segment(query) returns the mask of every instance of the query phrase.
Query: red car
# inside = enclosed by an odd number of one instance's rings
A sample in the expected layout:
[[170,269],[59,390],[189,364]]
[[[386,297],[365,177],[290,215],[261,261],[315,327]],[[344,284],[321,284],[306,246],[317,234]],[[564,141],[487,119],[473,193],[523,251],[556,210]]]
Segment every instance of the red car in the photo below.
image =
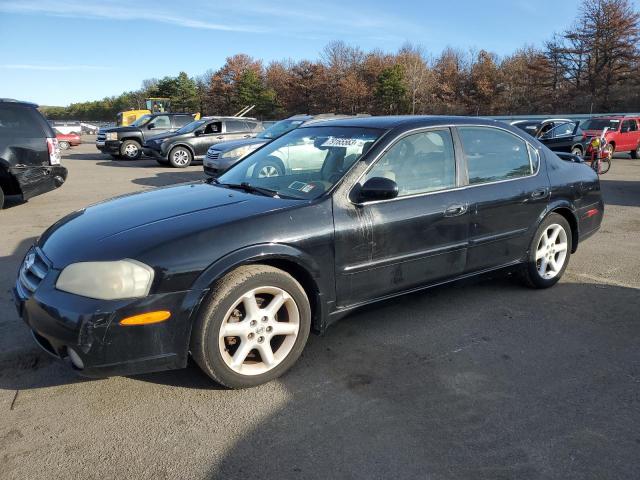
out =
[[72,146],[76,146],[81,144],[81,139],[80,135],[74,133],[70,134],[64,134],[56,131],[56,137],[58,141],[58,144],[61,150],[68,150]]
[[601,135],[604,128],[609,128],[605,136],[608,143],[607,148],[611,155],[615,152],[629,152],[632,158],[640,158],[640,117],[614,116],[609,116],[605,117],[598,117],[590,119],[580,125],[585,134],[585,138],[598,137]]

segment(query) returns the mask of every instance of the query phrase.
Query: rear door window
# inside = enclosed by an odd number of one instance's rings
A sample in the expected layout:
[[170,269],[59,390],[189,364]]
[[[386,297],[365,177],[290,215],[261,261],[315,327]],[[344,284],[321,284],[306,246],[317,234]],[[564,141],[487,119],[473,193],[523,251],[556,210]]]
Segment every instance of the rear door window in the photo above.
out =
[[534,171],[527,144],[524,140],[506,131],[495,128],[485,127],[458,127],[466,160],[470,184],[478,184],[518,178],[531,175]]
[[194,118],[190,115],[176,115],[173,117],[174,127],[179,128],[188,124],[192,122]]
[[228,120],[230,121],[225,121],[226,133],[234,133],[245,132],[250,131],[245,121],[233,120]]
[[5,104],[0,106],[0,138],[42,138],[48,136],[43,127],[44,122],[40,115],[35,108],[16,105],[9,105]]

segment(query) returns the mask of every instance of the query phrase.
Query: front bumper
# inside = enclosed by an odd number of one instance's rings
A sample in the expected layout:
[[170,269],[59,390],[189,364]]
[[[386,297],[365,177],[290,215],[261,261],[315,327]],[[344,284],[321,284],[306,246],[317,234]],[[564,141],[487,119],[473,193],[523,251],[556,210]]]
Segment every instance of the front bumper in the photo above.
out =
[[162,159],[166,160],[168,156],[164,154],[159,150],[150,147],[146,145],[144,145],[142,149],[144,155],[153,158]]
[[119,140],[108,140],[106,141],[96,141],[96,147],[101,153],[108,154],[120,154],[120,149],[122,142]]
[[66,168],[60,165],[53,165],[51,166],[34,166],[14,167],[10,168],[10,173],[16,180],[20,188],[23,200],[28,199],[55,189],[61,186],[66,180],[68,172]]
[[203,162],[203,168],[206,174],[211,176],[216,177],[220,175],[226,171],[234,165],[239,161],[241,157],[226,158],[222,158],[219,152],[215,158],[212,158],[212,155],[208,154],[204,157]]
[[[113,375],[129,375],[185,367],[187,361],[190,330],[190,319],[195,306],[184,306],[188,291],[149,295],[145,298],[109,301],[92,299],[56,290],[54,285],[60,272],[51,268],[33,293],[26,289],[19,276],[13,290],[14,301],[19,314],[32,331],[37,343],[49,353],[61,359],[69,359],[71,349],[81,359],[82,368],[75,367],[82,375],[90,377],[103,377]],[[118,321],[129,316],[157,310],[169,310],[172,316],[166,321],[154,324],[133,326],[121,326]]]

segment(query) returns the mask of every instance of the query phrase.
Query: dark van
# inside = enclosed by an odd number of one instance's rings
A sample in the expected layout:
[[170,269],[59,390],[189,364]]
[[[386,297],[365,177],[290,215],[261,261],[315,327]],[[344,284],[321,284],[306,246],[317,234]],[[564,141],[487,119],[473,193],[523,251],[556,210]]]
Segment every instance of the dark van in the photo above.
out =
[[4,204],[5,195],[19,195],[24,200],[57,188],[63,184],[67,176],[67,170],[60,165],[60,152],[56,136],[50,125],[38,110],[35,104],[8,99],[0,99],[0,209]]

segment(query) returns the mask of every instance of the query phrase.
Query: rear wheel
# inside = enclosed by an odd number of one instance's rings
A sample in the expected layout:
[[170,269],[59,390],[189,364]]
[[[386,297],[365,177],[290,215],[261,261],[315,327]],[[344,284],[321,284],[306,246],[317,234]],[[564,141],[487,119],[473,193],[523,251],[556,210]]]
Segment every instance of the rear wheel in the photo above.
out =
[[615,152],[615,145],[610,143],[604,147],[604,150],[609,157],[612,157]]
[[212,291],[207,302],[203,306],[194,327],[191,343],[191,354],[196,362],[212,379],[229,388],[245,388],[260,385],[278,377],[288,370],[298,359],[307,341],[311,322],[311,314],[309,302],[304,290],[296,280],[284,271],[266,265],[247,265],[238,268],[221,279]]
[[569,262],[571,253],[572,237],[570,225],[564,217],[555,213],[550,213],[543,221],[537,230],[530,245],[528,260],[522,271],[525,282],[532,288],[548,288],[556,284],[564,273]]
[[65,141],[60,141],[58,144],[61,150],[67,150],[71,147],[70,146],[69,142]]
[[571,151],[572,154],[577,156],[582,157],[582,149],[579,147],[573,147]]
[[120,156],[128,160],[136,160],[140,158],[142,154],[141,145],[137,141],[133,140],[127,140],[122,143],[120,150]]
[[185,147],[179,146],[172,149],[170,153],[168,162],[172,167],[177,168],[184,168],[190,165],[192,161],[192,153]]
[[606,156],[606,157],[601,159],[600,162],[600,166],[599,170],[601,171],[597,172],[602,175],[607,173],[609,170],[611,166],[611,158],[610,156]]

